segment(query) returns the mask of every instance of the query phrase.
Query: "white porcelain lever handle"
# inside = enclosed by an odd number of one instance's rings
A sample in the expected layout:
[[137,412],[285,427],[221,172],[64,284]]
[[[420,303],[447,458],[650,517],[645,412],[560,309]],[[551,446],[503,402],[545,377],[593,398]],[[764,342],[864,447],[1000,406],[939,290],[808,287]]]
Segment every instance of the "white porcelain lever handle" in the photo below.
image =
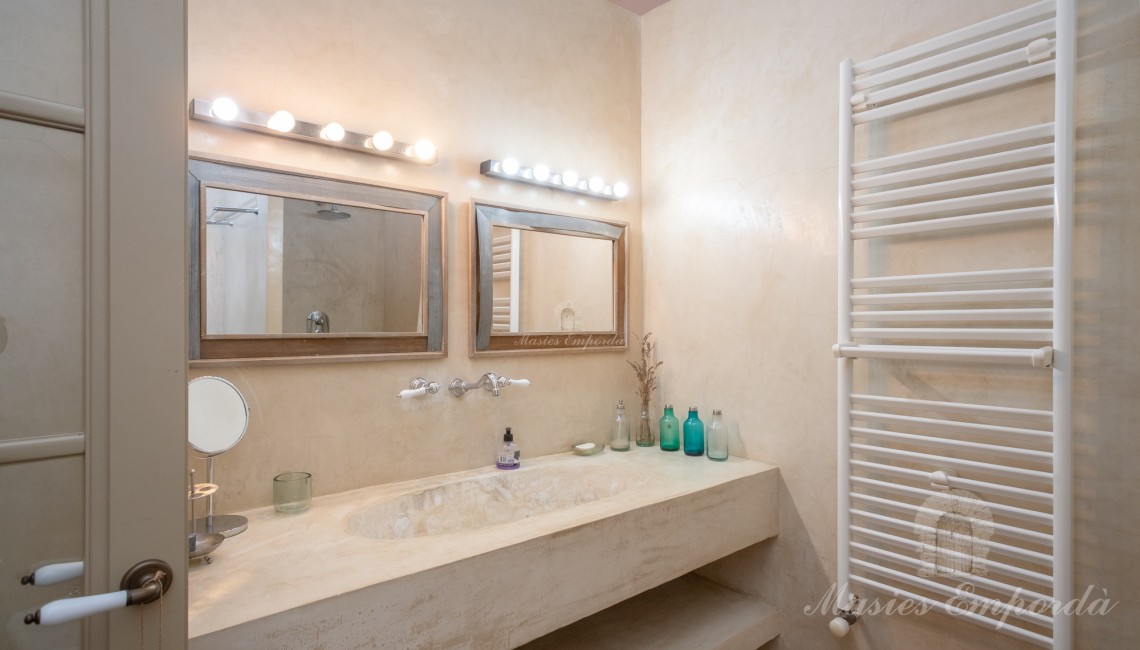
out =
[[409,385],[409,389],[401,391],[397,394],[397,397],[403,399],[420,397],[428,393],[434,394],[438,392],[440,388],[439,384],[429,381],[421,377],[417,377],[412,380]]
[[169,564],[161,560],[146,560],[130,568],[123,577],[120,583],[121,590],[103,594],[58,600],[47,603],[35,612],[24,617],[25,624],[52,625],[64,623],[107,611],[132,605],[143,605],[156,601],[168,590],[173,579],[173,571]]
[[515,386],[526,387],[530,386],[531,384],[530,380],[526,379],[510,379],[509,385]]
[[125,589],[120,591],[90,596],[63,599],[50,602],[42,606],[36,614],[37,619],[31,622],[43,625],[57,625],[111,610],[126,607],[128,603],[128,593]]
[[46,565],[39,568],[29,575],[22,577],[20,584],[42,586],[55,584],[82,576],[84,572],[84,561],[73,561],[75,562],[59,563]]

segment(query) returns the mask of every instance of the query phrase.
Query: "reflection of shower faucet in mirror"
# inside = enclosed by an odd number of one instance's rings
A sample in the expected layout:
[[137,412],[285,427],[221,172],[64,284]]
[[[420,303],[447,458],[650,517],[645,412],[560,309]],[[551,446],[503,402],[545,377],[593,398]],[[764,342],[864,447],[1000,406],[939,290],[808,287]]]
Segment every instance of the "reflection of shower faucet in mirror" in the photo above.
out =
[[[194,379],[188,385],[188,442],[194,450],[204,455],[207,467],[207,483],[214,484],[214,457],[234,447],[243,437],[249,423],[249,408],[240,391],[230,382],[219,377],[208,376]],[[248,528],[247,518],[236,515],[214,515],[213,494],[208,497],[206,517],[194,520],[193,529],[195,533],[219,533],[226,537],[238,534]]]
[[330,324],[328,315],[318,309],[310,313],[307,318],[307,333],[326,333],[330,332]]

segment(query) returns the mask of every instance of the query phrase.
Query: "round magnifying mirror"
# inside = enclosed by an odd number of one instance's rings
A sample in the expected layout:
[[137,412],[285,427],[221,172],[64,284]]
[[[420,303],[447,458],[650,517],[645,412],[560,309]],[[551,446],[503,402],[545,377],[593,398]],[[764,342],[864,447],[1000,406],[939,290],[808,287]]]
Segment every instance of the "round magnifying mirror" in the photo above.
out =
[[188,442],[194,449],[208,456],[214,456],[230,449],[242,439],[249,423],[249,408],[240,391],[231,382],[219,377],[207,376],[194,379],[189,383],[188,396]]

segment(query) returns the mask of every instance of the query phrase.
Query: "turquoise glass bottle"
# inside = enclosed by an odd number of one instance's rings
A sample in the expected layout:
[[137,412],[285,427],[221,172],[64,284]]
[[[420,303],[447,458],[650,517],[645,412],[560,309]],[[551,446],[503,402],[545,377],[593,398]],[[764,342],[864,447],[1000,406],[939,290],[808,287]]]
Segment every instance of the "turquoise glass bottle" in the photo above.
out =
[[697,406],[690,407],[688,417],[683,424],[683,442],[685,454],[691,456],[700,456],[704,455],[704,425],[698,416]]
[[663,415],[659,421],[659,436],[660,448],[665,451],[677,451],[680,447],[680,423],[678,419],[674,414],[673,404],[666,404]]

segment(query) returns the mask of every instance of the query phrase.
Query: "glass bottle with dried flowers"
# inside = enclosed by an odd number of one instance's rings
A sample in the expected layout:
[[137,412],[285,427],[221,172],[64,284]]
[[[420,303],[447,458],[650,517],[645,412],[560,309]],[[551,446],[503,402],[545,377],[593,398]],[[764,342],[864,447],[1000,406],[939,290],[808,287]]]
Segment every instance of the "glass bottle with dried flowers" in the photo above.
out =
[[647,333],[640,339],[640,359],[637,363],[630,361],[626,361],[634,368],[638,381],[638,395],[641,400],[641,412],[636,440],[638,446],[648,447],[655,445],[655,438],[651,426],[651,420],[649,416],[649,405],[653,392],[657,386],[657,369],[664,363],[660,361],[654,362],[655,350],[656,345],[651,340],[652,333]]

